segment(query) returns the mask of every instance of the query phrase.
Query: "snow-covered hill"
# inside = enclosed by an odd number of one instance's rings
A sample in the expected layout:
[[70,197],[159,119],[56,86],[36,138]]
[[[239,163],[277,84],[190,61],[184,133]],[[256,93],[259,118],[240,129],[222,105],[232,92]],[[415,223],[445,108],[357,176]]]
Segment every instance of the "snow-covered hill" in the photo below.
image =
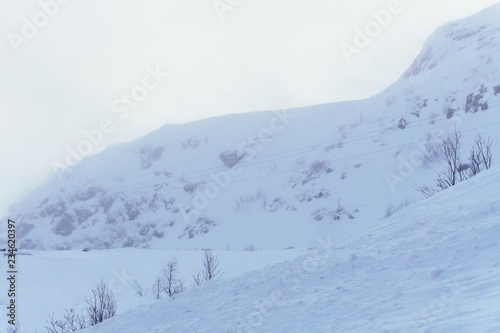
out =
[[413,182],[430,185],[442,163],[434,157],[434,148],[440,134],[456,127],[463,132],[464,152],[469,148],[470,139],[476,132],[485,132],[494,139],[494,153],[498,154],[500,94],[500,5],[496,5],[474,16],[442,27],[429,40],[421,54],[399,81],[380,94],[367,100],[329,104],[293,109],[224,116],[183,125],[168,125],[134,142],[113,146],[98,154],[85,158],[81,164],[33,193],[11,208],[9,217],[19,221],[18,235],[21,248],[52,249],[130,247],[179,248],[227,248],[240,249],[249,244],[261,249],[278,249],[314,246],[318,235],[332,234],[336,242],[376,223],[388,206],[419,198],[419,193],[413,189]]
[[369,231],[342,244],[332,244],[326,234],[319,241],[317,250],[292,262],[279,264],[234,278],[217,281],[188,290],[177,297],[128,311],[85,331],[89,333],[114,332],[173,332],[177,333],[248,332],[309,332],[313,333],[344,332],[500,332],[500,319],[498,305],[500,301],[500,262],[498,257],[500,229],[500,168],[497,167],[424,201],[405,208]]

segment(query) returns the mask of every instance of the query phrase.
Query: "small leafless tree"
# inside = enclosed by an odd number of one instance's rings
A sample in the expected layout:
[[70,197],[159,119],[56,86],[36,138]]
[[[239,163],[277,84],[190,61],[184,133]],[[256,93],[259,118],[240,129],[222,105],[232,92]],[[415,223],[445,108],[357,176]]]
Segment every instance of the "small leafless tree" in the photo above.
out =
[[219,267],[219,261],[217,256],[215,256],[211,250],[206,250],[204,254],[203,263],[203,268],[202,275],[204,280],[207,281],[222,276],[222,273]]
[[486,170],[490,169],[492,164],[492,153],[491,149],[492,145],[492,140],[488,136],[488,139],[483,138],[481,134],[477,134],[475,138],[474,139],[475,144],[475,148],[477,151],[479,157],[485,169]]
[[151,288],[151,291],[153,295],[156,299],[160,299],[161,298],[162,286],[163,286],[162,279],[159,275],[157,275],[153,284]]
[[87,305],[88,321],[89,325],[93,326],[101,322],[106,319],[113,317],[116,313],[117,304],[113,293],[105,283],[102,279],[101,282],[97,285],[96,289],[92,289],[92,296],[89,298],[85,298]]
[[135,291],[136,292],[138,296],[145,296],[147,293],[147,289],[144,289],[142,285],[141,285],[137,279],[133,282],[132,286]]
[[469,173],[469,177],[472,177],[478,174],[481,170],[481,161],[477,151],[475,147],[474,146],[470,153],[469,158],[469,166],[470,164]]
[[173,296],[182,292],[183,288],[183,284],[181,280],[177,278],[178,266],[177,261],[174,257],[173,259],[163,266],[161,274],[162,276],[162,289],[169,297],[173,297]]
[[470,167],[469,174],[470,177],[477,175],[481,171],[490,169],[492,162],[492,154],[491,149],[492,143],[491,138],[485,139],[481,134],[477,134],[474,138],[474,145],[470,153],[469,160]]
[[466,171],[467,169],[466,164],[462,163],[460,154],[461,144],[461,134],[456,128],[453,133],[450,133],[443,138],[442,142],[441,153],[447,165],[445,170],[439,173],[436,182],[437,187],[442,190],[454,186],[459,182],[468,178]]

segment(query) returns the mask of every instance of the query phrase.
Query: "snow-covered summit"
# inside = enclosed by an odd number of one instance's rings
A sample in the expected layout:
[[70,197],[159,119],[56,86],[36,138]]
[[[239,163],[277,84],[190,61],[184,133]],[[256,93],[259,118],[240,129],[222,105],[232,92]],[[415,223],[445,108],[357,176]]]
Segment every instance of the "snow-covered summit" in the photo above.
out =
[[[500,39],[499,35],[500,29],[500,3],[486,9],[477,14],[443,26],[436,31],[427,41],[421,53],[407,71],[403,74],[402,78],[409,78],[424,75],[426,79],[448,79],[450,75],[467,78],[474,74],[471,70],[475,70],[481,66],[492,66],[492,61],[497,60],[491,55],[500,53]],[[471,59],[476,59],[472,64]],[[441,77],[436,76],[445,74]]]

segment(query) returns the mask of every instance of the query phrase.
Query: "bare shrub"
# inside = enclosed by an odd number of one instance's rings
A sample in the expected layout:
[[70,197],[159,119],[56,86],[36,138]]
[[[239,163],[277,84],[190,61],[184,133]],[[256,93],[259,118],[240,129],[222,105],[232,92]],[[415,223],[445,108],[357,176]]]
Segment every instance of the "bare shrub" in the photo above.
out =
[[198,286],[202,284],[203,282],[203,280],[200,272],[194,274],[192,274],[193,282],[192,281],[192,286]]
[[469,177],[472,177],[478,174],[481,170],[481,158],[478,151],[477,150],[474,146],[470,152],[469,159],[469,166],[470,164],[469,171]]
[[113,317],[116,313],[117,304],[114,295],[107,285],[102,280],[93,291],[92,289],[92,296],[84,299],[87,305],[87,318],[84,313],[78,314],[72,309],[66,309],[62,319],[57,320],[54,318],[54,314],[48,316],[49,318],[45,327],[48,333],[68,333],[83,329],[89,326],[93,326],[101,322],[106,319]]
[[492,162],[492,152],[491,150],[492,142],[491,138],[488,137],[488,139],[483,138],[481,134],[477,134],[474,139],[475,147],[473,148],[477,153],[477,155],[485,170],[487,170],[491,168]]
[[323,174],[330,173],[334,171],[333,169],[329,167],[329,162],[325,160],[318,160],[320,159],[316,160],[312,163],[302,172],[305,176],[301,183],[303,185],[304,185],[310,181],[311,181],[318,178]]
[[62,320],[54,320],[54,314],[49,316],[49,321],[47,321],[48,326],[44,326],[46,327],[48,333],[63,333],[74,332],[78,330],[86,328],[88,324],[83,313],[79,315],[72,309],[65,309],[65,313]]
[[72,332],[82,329],[86,328],[88,325],[87,321],[84,316],[83,313],[79,314],[77,314],[73,309],[67,310],[66,308],[64,316],[64,320],[68,323],[68,327]]
[[207,281],[218,278],[222,276],[222,272],[219,267],[219,261],[217,256],[215,256],[211,250],[206,250],[202,261],[203,267],[202,271],[193,275],[193,286],[197,286],[201,284],[205,281]]
[[387,205],[386,208],[383,218],[387,218],[391,216],[395,213],[403,208],[408,206],[414,203],[416,201],[406,198],[405,200],[400,203],[396,206],[394,206],[391,204]]
[[250,209],[253,205],[258,204],[262,209],[266,209],[267,205],[267,197],[265,193],[261,190],[260,190],[253,194],[241,195],[235,200],[236,208],[237,211]]
[[147,289],[144,289],[142,285],[141,285],[137,279],[134,281],[132,286],[135,291],[136,292],[138,296],[145,296],[147,293]]
[[424,198],[428,198],[433,196],[435,193],[439,192],[437,189],[430,187],[426,185],[420,186],[413,182],[414,185],[413,188],[418,191],[424,195]]
[[160,299],[161,297],[162,287],[163,285],[161,276],[157,275],[155,278],[155,280],[151,288],[151,291],[153,295],[156,299]]
[[474,138],[474,145],[470,153],[469,158],[470,169],[469,170],[469,176],[471,177],[476,175],[483,170],[487,170],[491,168],[492,160],[492,156],[491,149],[492,143],[491,138],[485,139],[481,134],[477,134]]
[[[440,191],[456,185],[457,183],[467,179],[476,175],[480,172],[491,168],[492,162],[492,142],[491,138],[484,138],[481,134],[477,134],[474,138],[474,145],[469,155],[468,162],[464,164],[460,156],[461,142],[461,134],[456,128],[453,133],[450,133],[442,139],[440,150],[440,155],[446,162],[446,167],[444,171],[439,172],[436,181],[437,188],[433,188],[426,186],[419,186],[414,183],[414,188],[420,192],[426,197],[429,197]],[[391,212],[391,207],[386,207],[386,214]],[[424,163],[427,161],[424,157]]]
[[116,313],[117,304],[113,293],[105,283],[102,279],[101,282],[97,285],[96,289],[92,289],[92,296],[89,298],[84,298],[88,306],[87,309],[88,318],[87,320],[89,325],[93,326],[101,322],[106,319],[113,317]]
[[330,170],[328,161],[322,160],[316,160],[310,165],[309,169],[309,173],[312,174],[316,174],[325,172],[329,172]]
[[392,204],[388,204],[386,207],[385,212],[383,218],[387,218],[391,216],[395,213],[396,209],[395,208]]
[[258,251],[258,249],[252,244],[248,244],[244,246],[244,251],[251,252]]

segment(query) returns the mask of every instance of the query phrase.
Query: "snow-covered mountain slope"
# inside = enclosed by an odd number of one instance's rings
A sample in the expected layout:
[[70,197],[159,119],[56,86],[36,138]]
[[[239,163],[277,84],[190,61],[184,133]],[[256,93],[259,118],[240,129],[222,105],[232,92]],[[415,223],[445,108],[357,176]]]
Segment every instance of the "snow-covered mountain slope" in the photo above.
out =
[[86,159],[71,172],[39,189],[11,208],[9,217],[19,220],[18,237],[21,248],[51,249],[129,247],[192,248],[243,248],[247,243],[265,249],[314,246],[317,235],[332,233],[337,241],[374,224],[384,213],[386,206],[420,198],[412,183],[430,185],[442,164],[434,154],[439,135],[455,127],[463,132],[464,154],[469,149],[471,136],[484,131],[494,139],[494,153],[498,154],[500,94],[500,5],[496,5],[476,15],[442,27],[429,40],[421,54],[400,80],[378,95],[366,100],[321,105],[295,109],[225,116],[182,125],[168,125],[134,142],[114,146]]
[[340,332],[500,332],[500,319],[498,305],[500,301],[500,244],[498,240],[500,236],[500,168],[496,167],[422,202],[403,209],[376,227],[342,244],[332,244],[326,234],[321,238],[317,250],[292,262],[279,264],[234,278],[210,283],[186,291],[177,297],[128,311],[85,331],[89,333],[112,332],[173,332],[177,333],[206,332],[311,332],[315,333]]

